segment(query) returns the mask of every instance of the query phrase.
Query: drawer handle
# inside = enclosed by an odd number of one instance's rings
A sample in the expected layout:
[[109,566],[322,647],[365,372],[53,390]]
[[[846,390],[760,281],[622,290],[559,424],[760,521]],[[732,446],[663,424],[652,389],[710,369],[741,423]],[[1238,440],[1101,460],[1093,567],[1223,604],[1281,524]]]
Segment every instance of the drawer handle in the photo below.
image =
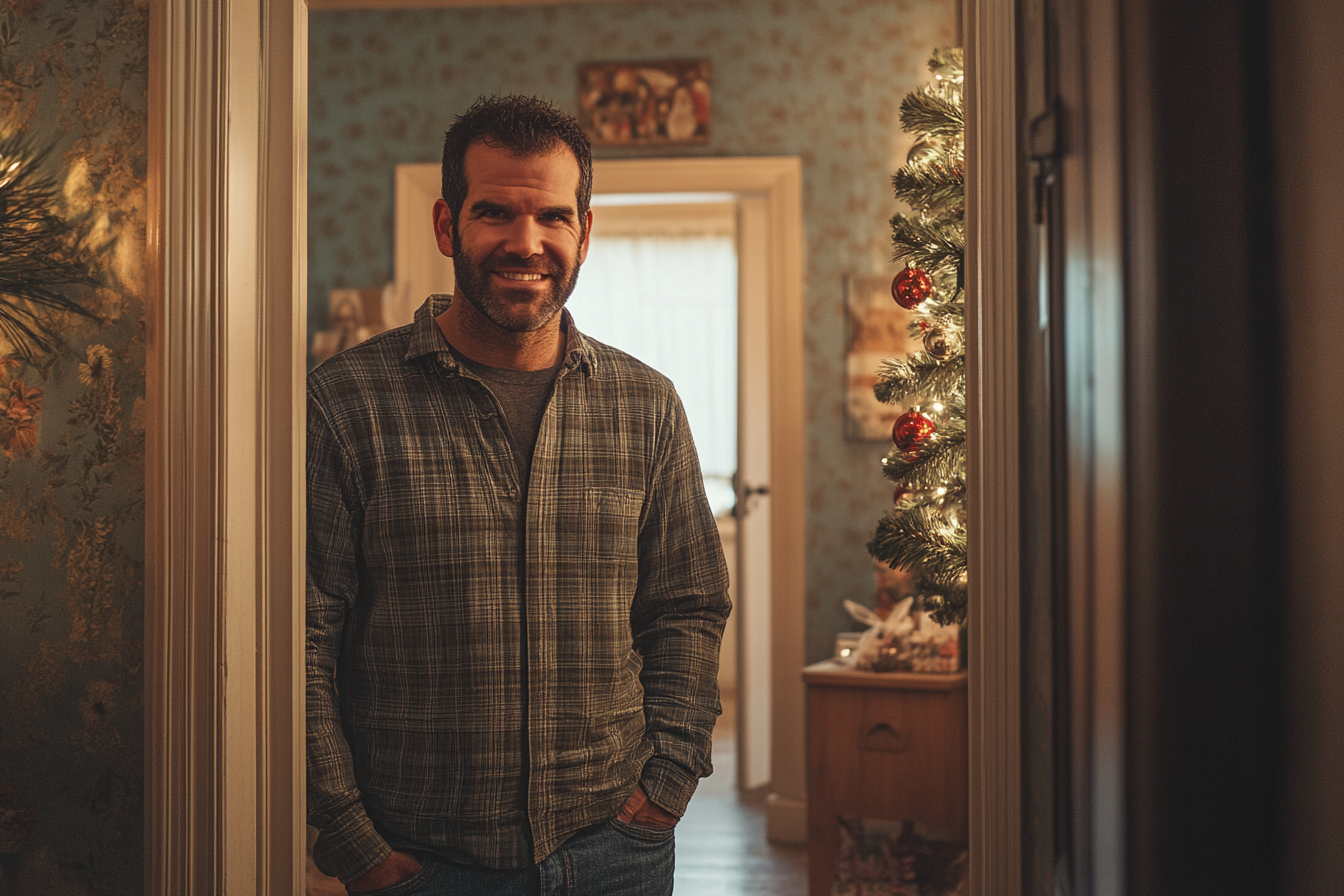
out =
[[873,725],[861,740],[861,750],[868,751],[899,753],[907,750],[909,745],[904,732],[888,723],[882,722]]

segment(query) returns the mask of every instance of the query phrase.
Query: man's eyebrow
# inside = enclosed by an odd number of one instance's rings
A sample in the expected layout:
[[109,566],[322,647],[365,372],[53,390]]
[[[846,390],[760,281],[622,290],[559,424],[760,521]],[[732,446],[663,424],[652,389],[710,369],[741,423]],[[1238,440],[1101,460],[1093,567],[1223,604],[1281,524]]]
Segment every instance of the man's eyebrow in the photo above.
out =
[[[478,214],[482,212],[500,211],[510,213],[514,210],[506,204],[501,203],[486,199],[481,199],[473,203],[469,210],[473,214]],[[556,215],[570,218],[577,217],[576,206],[560,204],[539,209],[536,214],[541,215]]]
[[474,202],[470,208],[471,213],[476,213],[484,211],[511,211],[506,205],[489,200],[482,199]]

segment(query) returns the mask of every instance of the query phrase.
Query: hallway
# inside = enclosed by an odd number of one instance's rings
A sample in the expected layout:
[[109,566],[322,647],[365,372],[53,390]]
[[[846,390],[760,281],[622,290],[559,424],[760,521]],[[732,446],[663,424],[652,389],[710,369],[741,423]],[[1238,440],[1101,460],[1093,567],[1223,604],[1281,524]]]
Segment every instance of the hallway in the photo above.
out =
[[758,792],[739,797],[734,787],[735,759],[736,701],[726,693],[723,699],[724,712],[716,725],[713,752],[714,774],[700,784],[677,831],[676,896],[805,896],[807,881],[806,847],[771,844],[765,838],[765,792]]

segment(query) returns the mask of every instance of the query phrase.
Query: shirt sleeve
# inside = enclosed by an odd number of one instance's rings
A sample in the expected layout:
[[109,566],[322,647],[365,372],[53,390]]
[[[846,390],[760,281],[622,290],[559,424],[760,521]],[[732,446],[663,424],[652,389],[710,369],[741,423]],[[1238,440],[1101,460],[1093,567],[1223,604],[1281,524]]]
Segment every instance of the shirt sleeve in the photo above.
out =
[[727,569],[717,528],[705,495],[701,470],[682,405],[674,394],[667,409],[658,460],[654,468],[646,513],[639,536],[639,582],[632,610],[634,646],[641,656],[647,740],[654,750],[642,773],[641,786],[651,801],[671,813],[682,816],[700,778],[711,774],[711,739],[714,723],[721,710],[717,680],[720,645],[730,607]]
[[308,403],[307,458],[306,698],[307,702],[307,801],[309,822],[320,831],[314,849],[314,862],[320,870],[345,882],[359,878],[393,851],[367,817],[356,782],[350,750],[341,728],[335,677],[347,614],[359,590],[356,563],[357,521],[350,508],[354,487],[345,458],[323,409],[310,390]]

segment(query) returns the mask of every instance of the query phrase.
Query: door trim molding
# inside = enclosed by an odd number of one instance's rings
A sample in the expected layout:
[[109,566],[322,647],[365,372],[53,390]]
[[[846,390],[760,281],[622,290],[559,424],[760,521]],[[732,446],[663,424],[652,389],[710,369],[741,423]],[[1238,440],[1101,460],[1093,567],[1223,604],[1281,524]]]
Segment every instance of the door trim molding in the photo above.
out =
[[149,333],[146,493],[146,888],[149,893],[289,894],[302,892],[304,863],[302,630],[303,368],[305,334],[306,132],[306,8],[301,0],[266,4],[260,0],[158,0],[151,6],[150,85],[149,255],[153,278]]
[[969,645],[970,885],[976,896],[1016,896],[1022,890],[1020,686],[1019,414],[1017,304],[1020,296],[1019,231],[1022,210],[1018,142],[1016,11],[1014,0],[966,0],[964,7],[966,70],[966,244],[968,415],[968,499],[974,510],[969,525]]

